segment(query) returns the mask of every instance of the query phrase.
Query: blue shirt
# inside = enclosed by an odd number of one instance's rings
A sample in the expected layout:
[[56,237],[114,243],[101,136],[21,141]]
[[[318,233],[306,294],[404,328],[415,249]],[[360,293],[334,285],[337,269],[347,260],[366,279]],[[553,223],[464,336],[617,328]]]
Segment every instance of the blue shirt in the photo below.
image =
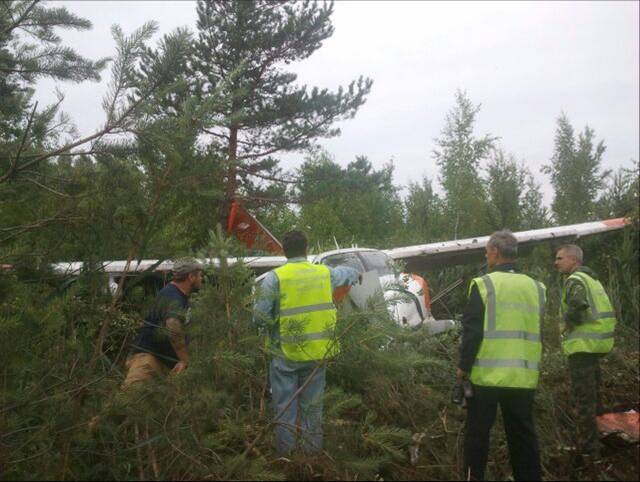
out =
[[[278,323],[280,307],[279,280],[274,272],[270,270],[260,283],[254,304],[254,315],[253,320],[255,325],[262,329],[267,328],[272,339],[276,342],[279,337]],[[331,284],[332,290],[344,286],[357,284],[359,272],[353,268],[345,266],[339,266],[337,267],[326,267],[330,270]],[[288,259],[287,263],[293,263],[306,262],[307,258],[302,257]]]
[[131,353],[147,352],[152,354],[170,369],[178,362],[178,357],[170,342],[165,323],[168,318],[176,318],[182,322],[183,326],[190,323],[190,310],[188,298],[174,283],[170,283],[157,293],[153,306],[145,317],[144,324],[139,328],[137,336],[131,347]]

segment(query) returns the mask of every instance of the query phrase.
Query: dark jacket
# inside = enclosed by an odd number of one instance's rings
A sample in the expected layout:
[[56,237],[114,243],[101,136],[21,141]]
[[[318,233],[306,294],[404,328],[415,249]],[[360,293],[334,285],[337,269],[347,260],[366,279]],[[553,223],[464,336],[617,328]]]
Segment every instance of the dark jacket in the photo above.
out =
[[[587,291],[582,283],[574,279],[568,279],[564,285],[563,294],[563,298],[567,305],[567,310],[564,315],[564,320],[567,324],[569,329],[574,326],[580,325],[585,322],[589,307]],[[598,281],[598,275],[590,268],[586,266],[580,266],[574,271],[582,272]]]

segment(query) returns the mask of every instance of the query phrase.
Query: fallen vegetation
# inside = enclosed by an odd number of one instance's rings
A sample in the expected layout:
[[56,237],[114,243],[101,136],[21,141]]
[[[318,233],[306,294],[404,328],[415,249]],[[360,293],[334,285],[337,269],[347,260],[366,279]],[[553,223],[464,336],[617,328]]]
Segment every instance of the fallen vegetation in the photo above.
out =
[[[450,402],[459,335],[455,332],[431,337],[422,331],[403,331],[389,320],[383,307],[372,306],[370,311],[341,316],[340,327],[351,327],[341,336],[342,354],[329,366],[325,408],[325,452],[312,458],[301,454],[276,461],[272,455],[267,360],[262,339],[250,323],[252,273],[242,266],[218,268],[195,302],[194,317],[199,321],[194,334],[192,364],[183,375],[121,394],[122,362],[126,353],[125,342],[139,320],[133,311],[111,310],[106,299],[99,303],[100,290],[91,290],[92,278],[81,280],[62,294],[55,295],[55,286],[19,284],[5,273],[0,281],[13,294],[2,299],[2,342],[3,390],[0,420],[0,458],[2,479],[145,479],[206,480],[232,479],[445,480],[459,477],[464,410]],[[595,473],[572,468],[572,407],[564,357],[559,350],[557,316],[550,311],[545,322],[541,385],[537,397],[536,414],[546,479],[603,480],[636,480],[638,465],[637,447],[605,447],[604,460]],[[622,322],[617,330],[616,347],[603,363],[604,405],[611,410],[638,408],[638,328]],[[488,476],[497,480],[510,477],[506,443],[499,420],[493,434]],[[93,341],[104,317],[111,317],[112,329],[105,358],[93,371],[88,370]],[[101,421],[92,433],[87,426],[97,413]],[[266,430],[266,436],[252,447],[254,440]]]

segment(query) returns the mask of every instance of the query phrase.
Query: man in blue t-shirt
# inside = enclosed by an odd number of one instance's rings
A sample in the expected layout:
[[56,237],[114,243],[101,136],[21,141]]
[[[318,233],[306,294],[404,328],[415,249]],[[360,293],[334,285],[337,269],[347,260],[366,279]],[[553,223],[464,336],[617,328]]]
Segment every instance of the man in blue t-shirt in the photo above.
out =
[[178,374],[185,370],[189,362],[188,341],[183,328],[191,322],[190,315],[189,296],[200,289],[203,277],[203,264],[190,260],[176,262],[172,270],[173,278],[157,295],[152,308],[145,317],[144,324],[139,328],[137,336],[131,347],[131,351],[126,363],[128,371],[122,387],[126,388],[134,383],[147,380],[157,375]]

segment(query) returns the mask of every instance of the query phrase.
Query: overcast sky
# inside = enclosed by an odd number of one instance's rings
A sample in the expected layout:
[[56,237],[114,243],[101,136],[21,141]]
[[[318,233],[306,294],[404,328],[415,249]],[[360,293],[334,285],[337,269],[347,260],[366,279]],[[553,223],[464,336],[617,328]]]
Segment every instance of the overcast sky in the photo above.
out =
[[[465,90],[473,102],[482,105],[477,124],[476,135],[489,133],[500,137],[503,147],[529,166],[543,186],[547,203],[552,199],[548,178],[538,172],[551,156],[557,116],[564,111],[578,132],[587,123],[605,143],[604,168],[615,168],[639,160],[639,2],[429,2],[337,1],[333,18],[335,32],[314,55],[291,68],[299,74],[299,83],[334,89],[362,75],[374,79],[371,95],[354,119],[341,123],[341,137],[319,141],[344,167],[358,155],[366,155],[377,168],[393,158],[396,184],[404,186],[425,176],[438,177],[433,157],[434,139],[439,135],[458,88]],[[109,31],[112,24],[118,23],[128,33],[150,19],[158,21],[161,35],[183,25],[195,28],[195,4],[185,1],[145,2],[63,2],[71,11],[92,21],[93,31],[63,34],[65,41],[84,55],[93,58],[114,55],[114,44]],[[104,120],[100,102],[106,90],[107,75],[102,83],[58,84],[66,94],[64,106],[83,134],[93,132]],[[50,102],[55,83],[45,80],[39,84],[37,99]],[[302,160],[302,154],[285,157],[283,167],[294,167]]]

